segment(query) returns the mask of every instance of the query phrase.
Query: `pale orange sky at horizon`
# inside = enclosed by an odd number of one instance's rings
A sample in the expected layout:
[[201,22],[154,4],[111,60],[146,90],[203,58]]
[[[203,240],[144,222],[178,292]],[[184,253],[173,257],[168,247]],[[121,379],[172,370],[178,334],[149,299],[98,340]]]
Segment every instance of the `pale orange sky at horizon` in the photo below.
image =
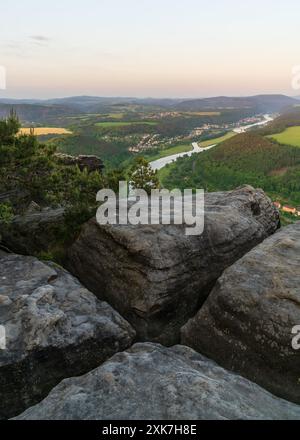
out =
[[[23,98],[46,98],[76,95],[159,97],[199,97],[223,95],[241,96],[265,93],[284,93],[290,95],[300,95],[300,91],[292,89],[292,68],[300,63],[300,54],[298,48],[298,21],[300,5],[290,0],[283,2],[278,0],[252,1],[251,7],[234,0],[213,0],[208,4],[204,0],[166,1],[131,0],[124,2],[116,0],[114,4],[92,0],[84,2],[65,0],[63,5],[57,0],[53,0],[48,10],[36,0],[24,0],[16,13],[15,6],[7,5],[2,15],[3,23],[0,30],[0,64],[7,70],[7,90],[0,90],[0,97]],[[13,21],[17,26],[10,26]]]

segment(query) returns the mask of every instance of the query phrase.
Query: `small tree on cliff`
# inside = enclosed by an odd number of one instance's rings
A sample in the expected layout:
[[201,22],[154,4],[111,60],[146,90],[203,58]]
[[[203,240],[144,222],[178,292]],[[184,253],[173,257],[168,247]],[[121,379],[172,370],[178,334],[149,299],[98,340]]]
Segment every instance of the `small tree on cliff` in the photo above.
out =
[[130,177],[131,185],[133,189],[144,189],[149,195],[152,189],[156,189],[159,188],[159,181],[157,171],[154,171],[149,163],[146,159],[142,157],[136,158],[132,167],[130,171]]
[[9,114],[9,115],[6,119],[2,120],[0,120],[0,145],[6,144],[10,145],[14,143],[15,138],[19,131],[21,126],[19,119],[17,116],[16,112],[12,109]]

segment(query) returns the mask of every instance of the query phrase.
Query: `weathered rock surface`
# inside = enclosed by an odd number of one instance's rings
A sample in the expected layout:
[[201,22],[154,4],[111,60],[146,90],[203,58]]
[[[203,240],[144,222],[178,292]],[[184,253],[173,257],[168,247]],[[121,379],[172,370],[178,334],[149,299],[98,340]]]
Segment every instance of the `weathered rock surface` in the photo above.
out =
[[186,225],[116,226],[109,225],[101,226],[94,219],[85,225],[79,238],[70,249],[68,268],[92,291],[100,298],[106,300],[122,314],[135,328],[141,341],[155,341],[169,346],[178,342],[180,337],[180,327],[199,310],[199,306],[204,302],[217,279],[225,269],[268,236],[277,230],[279,222],[279,215],[271,202],[262,191],[247,186],[228,193],[211,193],[206,195],[205,216],[205,230],[201,236],[185,236]]
[[126,321],[106,303],[101,302],[91,293],[81,286],[79,282],[68,273],[51,263],[46,264],[34,258],[15,255],[1,255],[0,256],[0,324],[6,327],[6,349],[0,351],[0,418],[12,417],[44,398],[54,386],[58,384],[63,378],[83,374],[99,365],[113,354],[130,346],[135,335],[134,331]]
[[27,190],[23,189],[25,190],[11,190],[4,192],[0,193],[0,203],[8,203],[12,205],[14,207],[20,210],[21,209],[25,209],[28,205],[30,202],[30,194]]
[[300,221],[294,225],[284,228],[265,241],[224,272],[206,302],[197,315],[182,328],[182,343],[190,346],[213,359],[226,368],[238,372],[279,396],[300,403],[300,351],[292,348],[292,328],[300,324]]
[[174,420],[187,419],[191,420],[216,419],[300,419],[300,407],[275,397],[258,386],[239,376],[228,372],[201,355],[186,347],[176,346],[170,349],[154,344],[137,344],[126,352],[117,354],[103,365],[84,376],[65,380],[58,385],[44,401],[20,415],[17,419],[82,420],[120,420],[153,419]]
[[56,156],[61,163],[65,165],[70,166],[78,165],[78,166],[82,172],[85,168],[89,172],[99,171],[101,173],[104,168],[104,164],[102,160],[98,157],[93,155],[85,155],[73,156],[65,154],[59,153],[57,153]]
[[64,223],[64,208],[52,209],[46,208],[38,212],[28,212],[23,215],[15,216],[10,225],[0,224],[0,235],[1,243],[16,253],[29,255],[39,253],[37,252],[45,251],[57,243],[58,237],[58,233]]

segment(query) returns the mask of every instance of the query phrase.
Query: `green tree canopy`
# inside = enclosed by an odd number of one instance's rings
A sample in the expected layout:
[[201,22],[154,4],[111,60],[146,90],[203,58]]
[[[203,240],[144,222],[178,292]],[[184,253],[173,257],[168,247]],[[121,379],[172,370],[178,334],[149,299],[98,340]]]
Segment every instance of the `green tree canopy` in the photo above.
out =
[[130,170],[130,179],[131,185],[133,189],[144,189],[149,195],[152,189],[156,189],[159,188],[159,181],[157,171],[153,171],[150,164],[146,159],[142,157],[135,158],[135,160],[133,165]]

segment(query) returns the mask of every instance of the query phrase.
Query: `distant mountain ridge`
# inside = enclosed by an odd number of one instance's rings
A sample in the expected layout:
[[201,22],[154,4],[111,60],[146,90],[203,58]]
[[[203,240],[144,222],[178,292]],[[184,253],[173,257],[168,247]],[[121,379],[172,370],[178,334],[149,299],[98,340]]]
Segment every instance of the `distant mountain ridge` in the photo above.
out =
[[76,114],[80,114],[81,112],[74,108],[61,105],[52,105],[21,103],[16,104],[12,103],[0,103],[0,118],[6,118],[12,108],[16,111],[21,121],[31,122],[46,123],[49,119],[58,117],[62,116],[76,116]]
[[14,99],[4,98],[0,99],[0,104],[10,104],[17,105],[22,104],[45,105],[66,105],[72,107],[88,107],[96,104],[113,105],[129,104],[152,105],[164,106],[171,107],[176,106],[181,107],[218,108],[231,108],[252,107],[255,105],[267,105],[283,106],[297,104],[300,97],[291,97],[279,94],[266,94],[264,95],[259,95],[240,97],[220,96],[214,97],[190,99],[186,98],[146,98],[124,97],[108,97],[86,96],[74,96],[62,98],[46,99]]
[[247,108],[252,108],[256,109],[260,112],[270,112],[279,111],[285,108],[299,104],[299,100],[283,95],[255,95],[257,96],[243,97],[228,97],[224,96],[200,99],[185,101],[176,105],[183,110],[199,110],[206,109]]
[[194,99],[148,98],[116,97],[77,96],[44,100],[26,99],[11,99],[7,98],[0,99],[0,118],[6,116],[10,108],[14,108],[17,112],[22,120],[28,121],[41,122],[52,117],[63,116],[75,116],[81,113],[91,114],[92,113],[103,113],[112,111],[120,106],[137,105],[148,107],[154,107],[170,111],[195,111],[237,109],[246,109],[253,110],[253,113],[266,113],[279,112],[285,109],[299,104],[299,99],[283,95],[258,95],[247,97],[229,97],[223,96],[207,98]]

